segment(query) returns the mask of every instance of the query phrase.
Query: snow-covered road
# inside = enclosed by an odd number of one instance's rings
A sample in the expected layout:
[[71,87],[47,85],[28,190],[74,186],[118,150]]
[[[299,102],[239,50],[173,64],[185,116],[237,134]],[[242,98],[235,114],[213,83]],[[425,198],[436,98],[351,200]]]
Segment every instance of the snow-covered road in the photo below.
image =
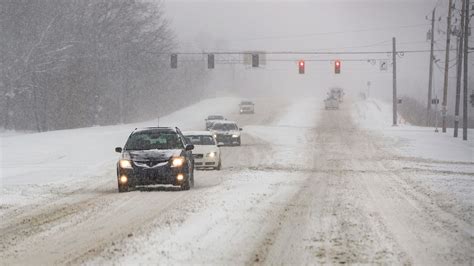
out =
[[[46,183],[32,190],[12,180],[15,173],[19,176],[24,172],[11,170],[12,176],[5,176],[0,213],[0,264],[61,264],[65,263],[110,264],[271,264],[368,263],[422,264],[427,265],[473,264],[474,181],[472,160],[463,157],[466,151],[456,151],[462,160],[429,159],[406,154],[393,146],[404,140],[385,136],[378,130],[364,127],[353,114],[354,106],[347,101],[338,112],[321,110],[319,99],[303,99],[291,101],[269,99],[257,101],[256,115],[238,116],[232,108],[225,109],[235,100],[227,99],[220,105],[213,105],[222,113],[238,121],[244,126],[243,146],[223,148],[223,171],[197,171],[195,189],[183,192],[167,188],[156,188],[122,194],[117,193],[113,165],[107,166],[96,176],[88,174],[68,183]],[[101,130],[117,139],[124,138],[124,124],[120,133],[116,128],[92,128],[86,132]],[[202,126],[203,120],[189,122],[182,127]],[[105,154],[102,164],[114,160]],[[364,103],[357,103],[357,110],[362,113]],[[44,175],[45,168],[35,172]],[[104,148],[114,150],[112,144]]]

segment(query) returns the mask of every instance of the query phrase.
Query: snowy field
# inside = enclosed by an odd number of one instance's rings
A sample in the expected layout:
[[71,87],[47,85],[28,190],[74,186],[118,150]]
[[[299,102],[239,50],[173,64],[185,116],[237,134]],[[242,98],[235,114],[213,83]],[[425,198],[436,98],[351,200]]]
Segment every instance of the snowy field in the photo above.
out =
[[114,147],[123,145],[132,128],[153,125],[158,121],[137,124],[87,128],[40,133],[3,135],[1,139],[2,159],[1,163],[0,234],[0,257],[5,264],[160,264],[201,264],[224,265],[259,264],[414,264],[431,265],[470,264],[473,260],[474,171],[472,130],[468,143],[427,129],[404,125],[391,128],[391,110],[388,104],[375,100],[343,103],[341,110],[325,111],[319,98],[293,99],[256,99],[256,115],[239,115],[237,111],[238,98],[217,98],[201,102],[160,119],[160,125],[176,125],[184,129],[202,129],[206,114],[223,114],[243,126],[242,147],[222,147],[223,171],[196,171],[196,187],[189,191],[155,188],[119,194],[116,187]]
[[394,128],[392,125],[392,106],[388,103],[372,99],[365,101],[361,101],[354,104],[353,118],[360,127],[376,131],[393,140],[394,146],[399,152],[405,156],[411,156],[434,160],[452,161],[459,162],[474,162],[474,130],[468,129],[468,141],[462,141],[462,128],[459,132],[459,138],[453,138],[453,128],[448,128],[446,133],[441,133],[441,128],[437,128],[440,132],[436,133],[434,128],[412,126],[403,121],[403,117],[398,119],[403,122]]

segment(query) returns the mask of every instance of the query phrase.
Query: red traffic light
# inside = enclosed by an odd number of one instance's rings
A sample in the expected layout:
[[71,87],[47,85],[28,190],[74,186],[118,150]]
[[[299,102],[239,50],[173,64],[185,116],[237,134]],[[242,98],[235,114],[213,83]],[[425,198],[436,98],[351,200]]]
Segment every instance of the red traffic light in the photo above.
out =
[[299,69],[299,74],[304,74],[305,72],[305,64],[304,60],[300,60],[298,63]]
[[341,64],[340,60],[336,60],[335,63],[335,72],[336,74],[340,74],[341,70]]

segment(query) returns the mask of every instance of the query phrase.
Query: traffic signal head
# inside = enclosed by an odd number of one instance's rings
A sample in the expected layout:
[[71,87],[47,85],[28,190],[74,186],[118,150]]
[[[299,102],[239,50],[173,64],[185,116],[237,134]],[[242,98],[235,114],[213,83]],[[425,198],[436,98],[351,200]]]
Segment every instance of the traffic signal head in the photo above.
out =
[[214,56],[214,54],[208,54],[208,69],[214,69],[215,65]]
[[259,67],[259,55],[257,54],[252,54],[252,67]]
[[305,72],[305,61],[303,60],[301,60],[298,62],[299,74],[304,74]]
[[178,62],[177,54],[171,54],[171,67],[172,69],[176,69],[177,67],[177,62],[178,64],[177,60]]
[[335,63],[335,74],[340,74],[341,70],[341,64],[340,60],[336,60]]

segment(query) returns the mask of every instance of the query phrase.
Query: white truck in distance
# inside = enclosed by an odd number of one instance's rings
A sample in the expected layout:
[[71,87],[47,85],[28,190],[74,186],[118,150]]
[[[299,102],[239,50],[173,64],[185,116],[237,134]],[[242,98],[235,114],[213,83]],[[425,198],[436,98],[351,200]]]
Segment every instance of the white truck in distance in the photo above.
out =
[[241,101],[241,103],[239,105],[240,114],[254,114],[254,103],[250,101]]

